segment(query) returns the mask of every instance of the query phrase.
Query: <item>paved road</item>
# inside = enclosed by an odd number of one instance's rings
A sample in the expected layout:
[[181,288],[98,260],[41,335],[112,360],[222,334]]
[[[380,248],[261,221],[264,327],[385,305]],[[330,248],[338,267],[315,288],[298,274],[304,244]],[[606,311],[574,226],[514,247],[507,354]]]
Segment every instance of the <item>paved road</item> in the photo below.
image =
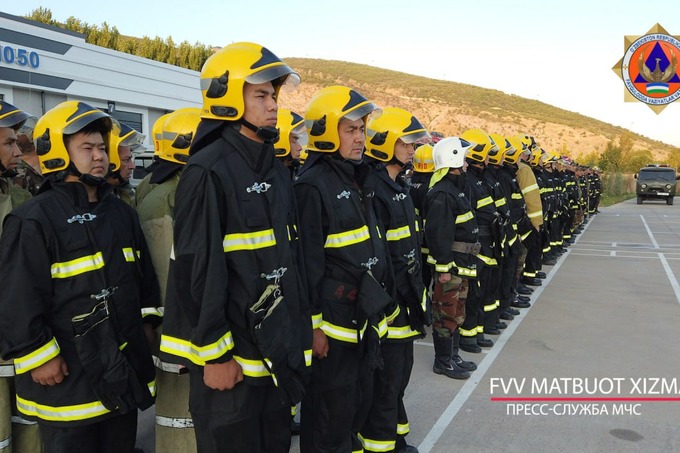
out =
[[[554,266],[545,268],[549,276],[532,297],[533,306],[511,322],[494,347],[478,355],[462,353],[466,359],[477,360],[479,367],[468,381],[451,380],[431,372],[433,356],[430,338],[416,344],[414,371],[405,401],[411,418],[411,433],[407,439],[422,452],[599,452],[680,451],[680,430],[676,427],[680,413],[680,353],[676,334],[680,322],[680,206],[668,206],[663,202],[646,202],[640,207],[630,200],[607,208],[594,217],[576,243]],[[148,452],[153,451],[152,411],[147,411],[140,425],[140,445]],[[291,452],[299,451],[295,443]]]

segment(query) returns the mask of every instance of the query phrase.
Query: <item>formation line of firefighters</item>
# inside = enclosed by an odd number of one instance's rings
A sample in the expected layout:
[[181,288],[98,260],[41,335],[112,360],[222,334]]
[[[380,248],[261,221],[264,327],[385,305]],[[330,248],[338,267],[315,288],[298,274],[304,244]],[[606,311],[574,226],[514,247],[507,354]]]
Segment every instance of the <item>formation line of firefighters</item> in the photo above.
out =
[[0,354],[0,452],[133,452],[139,411],[155,405],[157,452],[288,452],[293,432],[291,408],[300,407],[300,452],[418,452],[406,440],[410,425],[403,399],[413,367],[413,344],[432,326],[435,374],[466,380],[477,366],[458,352],[479,353],[529,301],[532,286],[541,286],[542,265],[553,264],[598,205],[600,186],[598,175],[566,158],[543,150],[530,135],[502,136],[475,129],[435,142],[415,116],[400,108],[380,108],[354,89],[330,85],[314,94],[303,116],[276,106],[282,86],[297,87],[300,76],[268,49],[245,41],[226,46],[207,59],[200,76],[203,108],[184,108],[162,116],[151,129],[156,158],[149,175],[132,191],[129,182],[136,151],[146,137],[83,101],[71,100],[58,104],[38,119],[6,102],[0,102],[0,214],[3,220],[0,241]]

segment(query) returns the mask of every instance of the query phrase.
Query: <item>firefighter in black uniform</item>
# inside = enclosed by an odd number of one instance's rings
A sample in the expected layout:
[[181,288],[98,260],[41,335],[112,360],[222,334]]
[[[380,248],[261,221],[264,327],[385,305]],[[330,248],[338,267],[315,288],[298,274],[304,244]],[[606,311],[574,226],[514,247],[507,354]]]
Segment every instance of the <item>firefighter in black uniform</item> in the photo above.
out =
[[279,109],[277,115],[277,127],[279,130],[279,137],[273,144],[275,148],[277,157],[280,158],[290,173],[292,181],[297,178],[297,174],[301,165],[300,158],[302,149],[306,146],[308,138],[307,132],[304,123],[304,118],[298,114],[288,109]]
[[474,362],[463,360],[458,353],[460,340],[459,327],[464,322],[469,286],[476,283],[477,269],[476,256],[481,246],[478,241],[478,226],[469,200],[465,195],[466,162],[465,155],[472,145],[468,141],[455,137],[449,137],[439,141],[434,148],[434,164],[435,172],[432,177],[423,210],[425,234],[430,248],[428,263],[434,267],[434,292],[432,305],[433,315],[433,338],[435,358],[432,372],[456,379],[467,379],[477,367]]
[[[429,186],[432,175],[434,171],[433,148],[431,144],[426,143],[419,146],[416,149],[413,161],[413,171],[408,182],[411,188],[410,193],[417,214],[422,220],[423,216],[422,212],[426,195],[429,190]],[[423,265],[421,272],[423,282],[426,288],[430,291],[432,286],[432,279],[431,266]],[[421,252],[422,262],[426,263],[428,258],[429,252],[426,241],[425,235],[421,233]]]
[[155,393],[154,369],[149,343],[153,326],[159,322],[159,291],[149,254],[137,216],[133,209],[112,195],[112,188],[106,182],[109,166],[107,147],[112,121],[107,114],[82,102],[66,101],[47,112],[37,123],[34,135],[43,175],[47,176],[38,195],[7,216],[0,246],[0,270],[4,279],[0,302],[1,349],[4,358],[13,358],[17,375],[16,388],[18,410],[25,416],[38,421],[46,452],[96,451],[101,452],[131,452],[135,442],[138,410],[152,406]]
[[500,214],[496,208],[492,187],[485,181],[484,170],[488,162],[489,155],[499,153],[498,148],[485,131],[478,129],[472,129],[463,133],[461,137],[475,145],[467,152],[466,159],[469,165],[466,177],[465,195],[469,197],[479,228],[479,241],[482,247],[477,256],[477,282],[470,287],[466,305],[466,316],[463,325],[459,327],[461,337],[460,348],[468,352],[481,353],[481,347],[493,347],[493,341],[484,337],[485,319],[490,318],[497,308],[496,297],[500,280],[497,276],[499,261],[502,257],[502,243],[504,236],[502,229]]
[[388,327],[387,337],[382,345],[383,369],[376,372],[373,402],[365,423],[359,432],[366,452],[394,451],[405,453],[414,451],[414,447],[407,445],[405,438],[409,431],[409,423],[403,400],[404,393],[409,381],[413,364],[413,340],[425,337],[425,325],[429,324],[429,300],[421,275],[422,262],[420,250],[421,222],[417,216],[405,177],[405,172],[411,168],[414,155],[414,143],[429,140],[429,135],[420,122],[407,111],[397,108],[383,109],[382,115],[369,121],[367,128],[366,153],[377,181],[375,188],[376,209],[386,229],[386,237],[395,276],[396,291],[395,296],[399,312]]
[[355,90],[341,86],[330,86],[318,92],[306,107],[305,122],[309,134],[308,155],[295,186],[300,214],[300,237],[303,244],[314,331],[312,381],[302,405],[301,432],[301,452],[355,452],[362,448],[357,435],[371,403],[372,371],[380,366],[380,337],[387,335],[387,315],[396,315],[392,301],[393,282],[384,229],[379,223],[374,210],[374,182],[370,168],[363,160],[367,116],[379,109]]
[[290,407],[301,400],[311,359],[311,316],[307,308],[304,284],[298,266],[299,253],[294,196],[289,174],[275,154],[272,142],[277,136],[277,94],[283,84],[300,82],[298,75],[267,49],[254,43],[241,42],[229,45],[212,55],[203,66],[200,79],[203,98],[202,118],[190,148],[190,157],[181,175],[175,197],[174,259],[171,263],[166,301],[166,315],[189,325],[189,336],[182,325],[165,324],[161,352],[182,357],[189,368],[190,380],[189,408],[193,419],[198,451],[287,452],[291,443]]
[[490,157],[488,170],[494,175],[506,197],[509,216],[506,230],[508,237],[508,251],[503,264],[500,289],[500,319],[512,320],[517,311],[513,311],[512,304],[518,305],[516,298],[517,276],[517,269],[522,247],[521,236],[529,233],[532,227],[527,214],[523,196],[516,178],[517,167],[516,162],[521,150],[516,149],[508,139],[496,134],[490,134],[500,148],[499,157]]

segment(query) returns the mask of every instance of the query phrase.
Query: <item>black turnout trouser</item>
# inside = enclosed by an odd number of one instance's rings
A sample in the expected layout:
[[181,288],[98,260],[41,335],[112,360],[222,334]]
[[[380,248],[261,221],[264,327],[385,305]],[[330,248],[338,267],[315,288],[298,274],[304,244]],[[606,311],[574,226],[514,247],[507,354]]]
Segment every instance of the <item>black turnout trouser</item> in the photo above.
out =
[[77,427],[59,427],[47,425],[40,423],[40,433],[44,447],[44,453],[132,453],[135,445],[137,426],[137,411],[133,411],[127,414],[115,416],[89,425]]

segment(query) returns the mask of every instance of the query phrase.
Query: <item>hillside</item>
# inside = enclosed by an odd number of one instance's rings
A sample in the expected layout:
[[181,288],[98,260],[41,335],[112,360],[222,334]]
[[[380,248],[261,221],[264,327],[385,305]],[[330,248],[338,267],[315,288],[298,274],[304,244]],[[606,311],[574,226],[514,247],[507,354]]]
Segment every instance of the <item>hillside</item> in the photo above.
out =
[[623,128],[537,101],[471,85],[427,78],[365,65],[338,61],[300,58],[284,58],[286,62],[302,75],[302,83],[297,91],[281,93],[281,106],[303,113],[308,100],[321,88],[335,84],[351,86],[381,106],[401,107],[414,113],[429,130],[439,131],[447,135],[456,135],[468,129],[477,127],[504,135],[512,135],[522,132],[533,134],[546,150],[566,150],[574,158],[594,152],[601,153],[609,142],[625,133],[632,134],[634,150],[650,150],[656,159],[664,160],[675,147],[634,133]]

